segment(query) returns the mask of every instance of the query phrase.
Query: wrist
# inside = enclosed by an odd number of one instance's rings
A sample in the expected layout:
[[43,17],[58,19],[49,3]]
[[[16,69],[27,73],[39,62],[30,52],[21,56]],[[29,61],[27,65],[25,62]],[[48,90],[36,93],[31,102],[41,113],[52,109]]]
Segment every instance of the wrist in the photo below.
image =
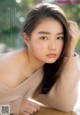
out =
[[75,56],[75,55],[74,51],[69,51],[66,53],[66,57],[71,57]]

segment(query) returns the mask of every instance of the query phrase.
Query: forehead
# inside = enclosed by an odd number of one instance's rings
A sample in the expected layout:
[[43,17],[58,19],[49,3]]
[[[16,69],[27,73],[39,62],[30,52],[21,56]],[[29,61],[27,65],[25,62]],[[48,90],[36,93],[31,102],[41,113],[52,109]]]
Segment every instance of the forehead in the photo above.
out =
[[53,33],[58,33],[63,32],[63,28],[62,24],[58,21],[54,19],[43,19],[45,20],[41,20],[32,33],[38,33],[40,31],[45,31],[55,34]]

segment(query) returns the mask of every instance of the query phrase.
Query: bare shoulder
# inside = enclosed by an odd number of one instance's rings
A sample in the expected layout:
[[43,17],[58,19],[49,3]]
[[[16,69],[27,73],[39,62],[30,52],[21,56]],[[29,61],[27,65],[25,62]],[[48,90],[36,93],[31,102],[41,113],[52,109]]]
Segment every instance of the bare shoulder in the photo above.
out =
[[[7,67],[5,66],[9,67],[10,64],[11,65],[16,65],[16,61],[18,63],[20,55],[20,50],[16,50],[11,52],[5,53],[0,53],[0,67]],[[14,64],[14,62],[15,62],[15,63]],[[9,69],[10,69],[11,68],[9,68]]]
[[22,78],[21,74],[22,76],[22,69],[24,62],[26,58],[24,55],[24,54],[23,50],[16,50],[18,51],[14,51],[9,53],[1,54],[0,59],[0,82],[1,82],[8,86],[9,87],[15,87],[21,82]]
[[[10,60],[12,60],[14,56],[12,52],[8,52],[10,53],[1,53],[0,56],[0,68],[4,68],[10,64],[11,64],[12,61]],[[15,54],[15,53],[14,52],[14,54]],[[6,69],[7,69],[7,68],[6,67]]]
[[6,85],[10,87],[12,87],[17,83],[14,81],[17,81],[17,77],[15,76],[18,76],[18,69],[17,71],[18,65],[18,57],[17,59],[18,55],[16,52],[16,51],[8,53],[0,54],[0,82],[1,82]]

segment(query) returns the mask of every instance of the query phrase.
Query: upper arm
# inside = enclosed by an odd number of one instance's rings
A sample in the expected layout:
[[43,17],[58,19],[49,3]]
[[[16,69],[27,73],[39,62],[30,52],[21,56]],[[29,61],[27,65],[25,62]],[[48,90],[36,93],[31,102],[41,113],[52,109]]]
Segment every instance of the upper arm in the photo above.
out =
[[[64,110],[69,110],[73,109],[74,106],[77,100],[78,94],[78,85],[80,78],[80,72],[79,68],[80,69],[78,65],[78,59],[75,55],[75,57],[69,57],[68,61],[67,62],[64,66],[60,77],[58,81],[56,82],[55,87],[55,96],[56,94],[55,98],[57,103],[57,107],[58,107]],[[53,87],[50,92],[50,95],[52,99],[53,91]]]
[[78,67],[77,58],[75,57],[71,57],[64,66],[62,73],[58,81],[56,82],[47,95],[40,94],[37,98],[37,101],[39,101],[48,106],[52,108],[54,108],[64,111],[71,111],[73,108],[77,100],[78,93],[77,89],[78,91],[78,84],[80,77],[80,72]]

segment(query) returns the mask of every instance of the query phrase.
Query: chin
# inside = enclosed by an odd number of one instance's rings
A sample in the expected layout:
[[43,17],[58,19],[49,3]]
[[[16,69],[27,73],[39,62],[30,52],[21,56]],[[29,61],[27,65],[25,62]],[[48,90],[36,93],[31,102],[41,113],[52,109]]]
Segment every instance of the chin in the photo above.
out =
[[51,64],[56,62],[58,60],[53,60],[55,61],[48,61],[45,63]]

